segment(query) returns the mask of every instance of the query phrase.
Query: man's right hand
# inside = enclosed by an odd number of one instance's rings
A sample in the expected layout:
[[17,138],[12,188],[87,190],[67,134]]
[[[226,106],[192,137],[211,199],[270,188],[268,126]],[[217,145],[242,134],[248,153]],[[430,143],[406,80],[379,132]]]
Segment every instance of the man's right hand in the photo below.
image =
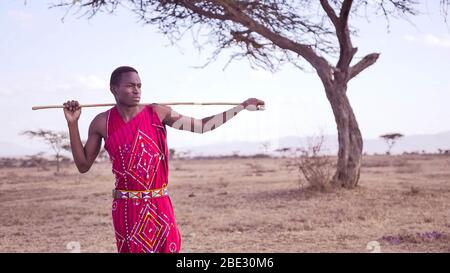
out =
[[76,123],[78,120],[80,116],[81,112],[81,108],[79,105],[78,101],[77,101],[71,100],[73,101],[68,101],[62,105],[64,105],[64,114],[66,119],[68,123]]

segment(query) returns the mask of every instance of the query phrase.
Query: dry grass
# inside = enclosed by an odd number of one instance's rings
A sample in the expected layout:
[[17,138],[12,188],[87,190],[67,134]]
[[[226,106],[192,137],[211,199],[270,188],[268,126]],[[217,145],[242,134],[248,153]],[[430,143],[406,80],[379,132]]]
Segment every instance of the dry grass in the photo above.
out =
[[[170,177],[170,192],[178,224],[182,234],[182,252],[367,252],[366,246],[372,241],[378,241],[383,252],[450,252],[450,158],[441,156],[365,156],[359,187],[353,190],[342,190],[322,193],[298,186],[298,174],[285,168],[287,159],[273,159],[269,158],[247,159],[180,160],[171,162]],[[54,176],[52,171],[38,171],[32,168],[4,168],[0,170],[0,199],[1,209],[0,252],[68,252],[67,243],[74,241],[80,242],[82,252],[116,252],[114,234],[111,222],[111,205],[110,190],[114,184],[109,163],[95,164],[88,174],[78,174],[73,166],[65,166],[64,175]]]

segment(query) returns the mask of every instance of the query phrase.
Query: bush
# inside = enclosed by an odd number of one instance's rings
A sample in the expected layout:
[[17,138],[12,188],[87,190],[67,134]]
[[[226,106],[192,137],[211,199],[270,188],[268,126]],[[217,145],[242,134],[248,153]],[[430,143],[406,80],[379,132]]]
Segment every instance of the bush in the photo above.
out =
[[324,152],[323,142],[324,138],[323,135],[312,139],[306,148],[298,148],[294,150],[293,160],[289,165],[295,167],[301,174],[299,182],[301,187],[305,186],[305,182],[309,183],[311,189],[322,191],[326,191],[330,189],[334,170],[334,160],[329,156],[323,154]]

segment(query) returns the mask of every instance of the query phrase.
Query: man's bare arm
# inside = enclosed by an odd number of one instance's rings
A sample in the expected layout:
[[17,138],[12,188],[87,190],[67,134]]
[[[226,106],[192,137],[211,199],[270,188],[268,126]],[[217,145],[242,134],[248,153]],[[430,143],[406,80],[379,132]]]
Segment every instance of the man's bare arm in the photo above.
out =
[[200,119],[180,114],[172,109],[171,107],[162,105],[157,105],[160,116],[163,123],[171,127],[176,129],[190,131],[196,133],[203,133],[214,130],[228,121],[235,116],[241,111],[245,109],[253,111],[258,110],[258,106],[264,106],[264,102],[254,98],[252,98],[245,101],[239,105],[221,113]]
[[100,150],[101,146],[102,137],[100,133],[101,114],[96,117],[91,123],[89,129],[88,138],[84,147],[81,141],[78,126],[78,119],[81,113],[81,109],[76,101],[64,103],[65,106],[64,111],[68,124],[71,148],[74,161],[80,173],[84,173],[88,171],[91,167],[95,160]]

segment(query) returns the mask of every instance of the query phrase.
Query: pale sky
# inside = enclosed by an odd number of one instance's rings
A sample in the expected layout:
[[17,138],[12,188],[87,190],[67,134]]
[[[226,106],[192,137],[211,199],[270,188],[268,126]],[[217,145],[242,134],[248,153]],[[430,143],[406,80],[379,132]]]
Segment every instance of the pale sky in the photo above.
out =
[[[68,130],[62,110],[49,110],[31,111],[33,105],[59,104],[73,98],[83,103],[100,103],[115,102],[109,90],[109,75],[117,66],[126,65],[135,67],[139,72],[143,85],[142,102],[211,101],[241,102],[250,97],[256,97],[266,102],[266,112],[242,112],[217,130],[201,135],[170,129],[168,133],[169,146],[173,148],[232,141],[252,141],[261,142],[285,136],[306,136],[320,133],[337,134],[334,118],[319,79],[315,73],[302,71],[290,65],[283,66],[280,72],[274,73],[251,69],[247,60],[234,61],[223,71],[228,56],[224,55],[204,69],[192,68],[205,63],[209,55],[196,50],[189,35],[177,46],[173,46],[155,27],[141,24],[132,13],[122,10],[113,15],[100,14],[90,20],[70,15],[61,23],[64,9],[48,9],[48,1],[29,1],[1,0],[0,5],[0,96],[2,104],[0,111],[0,142],[11,142],[26,146],[38,144],[18,134],[21,130],[42,128],[56,130]],[[375,138],[387,132],[399,132],[405,134],[431,134],[450,130],[449,118],[450,114],[450,27],[445,24],[437,5],[439,1],[424,1],[424,14],[413,18],[414,26],[406,21],[391,19],[389,34],[385,19],[380,16],[371,17],[371,21],[362,20],[357,24],[361,34],[352,41],[359,49],[358,57],[374,52],[381,52],[378,62],[349,82],[348,94],[364,138]],[[178,112],[199,118],[225,111],[229,107],[203,106],[176,106]],[[94,116],[107,108],[84,108],[79,122],[82,140],[86,138],[89,124]]]

